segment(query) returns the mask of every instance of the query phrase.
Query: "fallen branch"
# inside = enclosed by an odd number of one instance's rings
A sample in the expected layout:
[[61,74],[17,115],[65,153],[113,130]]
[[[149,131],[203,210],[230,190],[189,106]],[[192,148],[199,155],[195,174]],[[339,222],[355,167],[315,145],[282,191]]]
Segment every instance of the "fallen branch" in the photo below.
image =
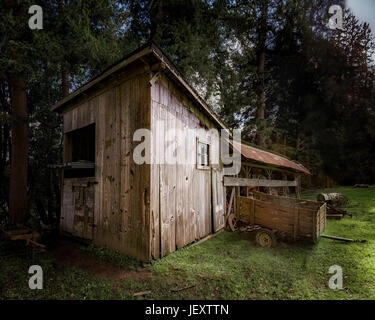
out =
[[47,251],[45,250],[46,246],[30,239],[27,239],[26,241],[26,245],[29,245],[30,243],[35,246],[41,249],[38,249],[43,252]]
[[14,241],[19,240],[25,240],[26,242],[25,246],[31,245],[38,248],[40,252],[45,252],[46,250],[46,246],[37,242],[34,237],[32,232],[27,229],[17,229],[15,230],[3,231],[6,236],[10,238],[10,240]]
[[327,213],[326,216],[327,219],[332,219],[339,220],[344,216],[341,214],[333,214]]
[[330,239],[335,240],[347,242],[358,242],[363,243],[368,241],[366,240],[356,240],[347,238],[339,237],[328,235],[321,235],[321,237]]
[[135,298],[137,296],[143,296],[147,294],[150,294],[152,292],[150,291],[143,291],[145,292],[140,292],[134,293]]
[[172,289],[171,292],[177,292],[181,291],[195,287],[195,284],[185,287],[177,289]]
[[13,235],[9,238],[12,240],[26,240],[26,242],[32,239],[32,234],[21,234],[17,235]]

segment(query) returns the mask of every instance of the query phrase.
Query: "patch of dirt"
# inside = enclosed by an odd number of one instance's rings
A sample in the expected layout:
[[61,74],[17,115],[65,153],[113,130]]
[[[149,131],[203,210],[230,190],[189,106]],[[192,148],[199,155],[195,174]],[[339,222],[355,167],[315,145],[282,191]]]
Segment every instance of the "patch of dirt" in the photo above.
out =
[[140,268],[137,270],[126,270],[107,262],[100,261],[88,253],[81,250],[78,247],[74,242],[64,239],[62,239],[54,249],[49,252],[55,256],[55,266],[58,271],[68,266],[84,270],[98,277],[113,280],[119,280],[132,278],[143,279],[147,278],[151,276],[151,272],[145,268]]

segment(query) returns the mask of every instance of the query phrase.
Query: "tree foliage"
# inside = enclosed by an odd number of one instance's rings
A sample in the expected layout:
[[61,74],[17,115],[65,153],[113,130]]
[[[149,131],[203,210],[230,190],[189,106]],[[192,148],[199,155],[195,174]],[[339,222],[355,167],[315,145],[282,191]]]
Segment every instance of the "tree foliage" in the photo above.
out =
[[[2,212],[7,212],[12,206],[12,202],[17,203],[27,202],[23,207],[21,216],[18,211],[10,212],[16,223],[24,223],[29,210],[45,224],[49,224],[58,222],[60,199],[60,182],[59,173],[48,168],[48,164],[61,163],[61,119],[48,109],[61,98],[65,80],[67,88],[76,88],[122,56],[123,45],[120,40],[124,23],[127,18],[124,5],[120,2],[110,0],[94,1],[69,1],[57,0],[38,2],[43,10],[43,30],[31,30],[28,25],[29,14],[28,9],[33,3],[29,1],[5,1],[2,11],[7,13],[0,18],[1,35],[0,68],[2,94],[1,105],[2,146],[1,173],[5,181],[15,181],[21,176],[28,176],[27,186],[9,190],[9,185],[2,186],[1,203]],[[28,133],[28,137],[16,140],[14,134],[10,135],[9,128],[14,127],[16,111],[13,99],[11,100],[12,80],[21,78],[25,84],[23,89],[27,97],[25,107],[27,113],[22,122]],[[9,171],[13,159],[10,145],[13,150],[21,150],[29,159],[21,165],[25,172]],[[29,146],[23,142],[29,141]]]

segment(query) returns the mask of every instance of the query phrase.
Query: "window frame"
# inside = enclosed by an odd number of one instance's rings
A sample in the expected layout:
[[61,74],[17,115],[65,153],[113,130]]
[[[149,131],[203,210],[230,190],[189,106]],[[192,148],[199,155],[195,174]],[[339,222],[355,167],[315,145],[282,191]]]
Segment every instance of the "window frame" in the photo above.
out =
[[[200,170],[209,170],[211,167],[211,163],[210,150],[211,146],[210,143],[207,143],[209,142],[198,137],[196,139],[196,168]],[[201,165],[200,162],[200,144],[204,144],[207,145],[207,165]]]

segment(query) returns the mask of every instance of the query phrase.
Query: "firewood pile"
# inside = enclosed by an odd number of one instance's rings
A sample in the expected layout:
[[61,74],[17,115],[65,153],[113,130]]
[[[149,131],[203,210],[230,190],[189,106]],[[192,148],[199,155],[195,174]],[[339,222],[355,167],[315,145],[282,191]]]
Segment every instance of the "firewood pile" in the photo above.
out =
[[345,205],[348,203],[348,198],[343,195],[340,193],[322,193],[317,195],[317,201],[322,202],[324,202],[334,207],[337,207]]
[[340,193],[330,193],[326,194],[322,193],[317,196],[317,201],[324,202],[327,204],[327,211],[326,215],[327,219],[334,219],[339,220],[343,218],[343,216],[348,215],[352,218],[352,213],[350,213],[345,210],[339,209],[338,207],[349,204],[348,203],[348,198],[343,195]]
[[246,225],[239,227],[239,231],[242,232],[252,232],[260,229],[262,228],[258,225],[252,224],[248,225]]
[[234,214],[230,214],[227,221],[227,227],[228,227],[230,231],[234,232],[238,230],[241,232],[252,232],[261,229],[261,226],[254,224],[248,224],[237,220]]

